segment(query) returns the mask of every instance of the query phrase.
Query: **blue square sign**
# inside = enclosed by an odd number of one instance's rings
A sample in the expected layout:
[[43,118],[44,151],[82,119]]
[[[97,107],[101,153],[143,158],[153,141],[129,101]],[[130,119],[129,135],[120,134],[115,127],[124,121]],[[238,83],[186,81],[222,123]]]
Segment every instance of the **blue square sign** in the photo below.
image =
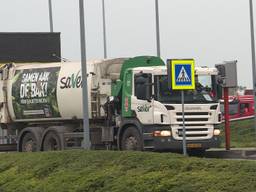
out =
[[191,74],[191,65],[182,64],[179,64],[175,65],[175,73],[176,85],[184,85],[188,86],[187,85],[191,86],[192,85]]
[[169,70],[171,70],[167,73],[171,75],[171,78],[169,78],[171,81],[171,85],[173,90],[180,90],[191,89],[195,89],[194,67],[194,60],[188,59],[184,59],[186,60],[168,60]]

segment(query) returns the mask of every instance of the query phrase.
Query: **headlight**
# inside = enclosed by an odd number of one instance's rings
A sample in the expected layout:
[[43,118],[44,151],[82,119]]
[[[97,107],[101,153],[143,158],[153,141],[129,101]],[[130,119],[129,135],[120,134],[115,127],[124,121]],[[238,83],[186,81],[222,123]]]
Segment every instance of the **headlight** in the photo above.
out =
[[216,136],[220,135],[221,131],[218,129],[214,129],[214,136]]
[[153,136],[158,137],[166,137],[171,136],[171,131],[167,130],[163,130],[161,131],[155,131],[153,132]]

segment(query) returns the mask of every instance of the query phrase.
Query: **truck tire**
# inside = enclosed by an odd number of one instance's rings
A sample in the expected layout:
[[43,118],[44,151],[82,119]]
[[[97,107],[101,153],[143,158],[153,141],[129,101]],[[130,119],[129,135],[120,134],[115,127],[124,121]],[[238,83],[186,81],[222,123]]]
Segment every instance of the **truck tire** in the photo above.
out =
[[128,127],[124,132],[122,135],[121,142],[121,150],[127,150],[138,151],[142,151],[143,147],[142,143],[142,139],[139,132],[138,131],[135,127]]
[[37,143],[38,143],[35,136],[30,132],[27,132],[23,137],[21,143],[21,151],[24,152],[34,152],[39,150],[37,150],[38,148]]
[[44,139],[43,144],[43,151],[53,151],[62,150],[60,138],[59,134],[52,131],[48,132],[50,133],[47,133]]

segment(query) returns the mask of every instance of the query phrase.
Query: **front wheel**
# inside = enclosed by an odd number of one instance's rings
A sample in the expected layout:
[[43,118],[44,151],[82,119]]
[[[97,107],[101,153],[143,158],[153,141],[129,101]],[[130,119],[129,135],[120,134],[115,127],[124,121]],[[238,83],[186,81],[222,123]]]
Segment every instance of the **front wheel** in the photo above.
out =
[[142,139],[139,132],[138,131],[135,127],[128,127],[124,132],[121,139],[121,150],[127,150],[138,151],[142,151],[143,147],[142,143]]

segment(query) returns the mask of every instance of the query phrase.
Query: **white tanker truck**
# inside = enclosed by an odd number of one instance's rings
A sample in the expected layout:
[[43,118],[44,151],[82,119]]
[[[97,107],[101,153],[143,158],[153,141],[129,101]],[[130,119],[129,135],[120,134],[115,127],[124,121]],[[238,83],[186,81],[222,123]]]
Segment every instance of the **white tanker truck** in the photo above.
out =
[[[182,120],[180,96],[180,92],[169,90],[168,85],[167,68],[162,60],[158,57],[143,56],[128,59],[124,58],[92,61],[87,64],[88,99],[90,130],[92,148],[110,147],[123,150],[159,150],[182,149]],[[7,131],[7,137],[12,138],[8,140],[17,143],[17,151],[35,151],[58,150],[81,147],[83,143],[82,82],[80,63],[68,62],[61,63],[37,63],[7,64],[2,66],[0,72],[0,118],[1,128]],[[219,142],[218,136],[220,131],[214,127],[221,122],[220,106],[216,96],[216,76],[219,72],[214,68],[201,68],[195,70],[197,86],[195,91],[185,91],[185,120],[187,144],[188,149],[205,149],[218,146]]]

